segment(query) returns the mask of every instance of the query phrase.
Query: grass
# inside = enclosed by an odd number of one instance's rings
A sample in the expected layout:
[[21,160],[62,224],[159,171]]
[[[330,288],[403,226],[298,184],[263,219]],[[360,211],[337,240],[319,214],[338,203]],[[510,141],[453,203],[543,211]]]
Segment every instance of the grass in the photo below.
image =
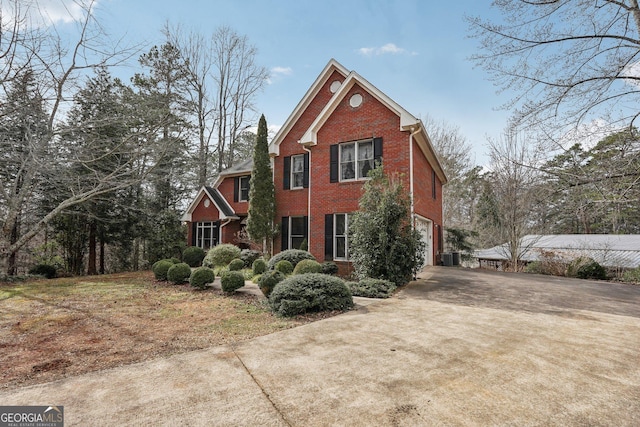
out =
[[213,289],[203,291],[195,290],[186,285],[173,285],[163,282],[156,282],[151,272],[136,272],[99,276],[40,280],[0,285],[0,366],[0,388],[10,388],[49,381],[68,376],[217,345],[232,343],[300,325],[318,319],[311,317],[284,319],[274,316],[262,299],[256,296],[237,293],[229,297]]

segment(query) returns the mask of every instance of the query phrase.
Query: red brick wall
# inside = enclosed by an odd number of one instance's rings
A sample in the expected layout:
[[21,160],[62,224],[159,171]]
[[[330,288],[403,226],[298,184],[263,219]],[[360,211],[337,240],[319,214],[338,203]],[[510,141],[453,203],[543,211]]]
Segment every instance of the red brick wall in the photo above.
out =
[[234,202],[234,183],[235,177],[225,177],[218,187],[218,190],[227,201],[234,211],[239,215],[247,215],[249,202]]
[[433,174],[433,169],[420,149],[415,141],[413,142],[414,166],[414,209],[415,213],[433,222],[432,241],[433,264],[436,264],[438,245],[438,234],[436,225],[442,226],[442,185],[436,173],[436,198],[433,198],[432,184]]
[[187,241],[187,245],[191,246],[193,239],[192,232],[192,228],[191,224],[195,222],[216,221],[220,218],[219,212],[212,200],[210,200],[210,205],[207,207],[205,207],[205,200],[209,200],[207,195],[205,195],[195,208],[192,214],[192,222],[188,223]]

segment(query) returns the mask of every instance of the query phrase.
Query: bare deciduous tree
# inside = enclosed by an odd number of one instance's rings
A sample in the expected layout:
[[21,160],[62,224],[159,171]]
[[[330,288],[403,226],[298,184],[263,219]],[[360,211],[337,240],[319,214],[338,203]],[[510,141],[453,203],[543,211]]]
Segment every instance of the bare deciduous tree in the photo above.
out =
[[[65,210],[103,194],[131,186],[142,179],[152,166],[146,161],[152,152],[161,153],[164,149],[160,142],[153,138],[162,119],[151,122],[140,122],[134,132],[112,148],[118,153],[127,146],[126,159],[109,170],[100,170],[94,166],[104,156],[112,154],[97,150],[95,156],[76,156],[72,150],[61,150],[57,145],[59,138],[59,125],[63,120],[65,105],[75,91],[75,81],[90,69],[115,65],[131,57],[137,50],[133,48],[122,48],[107,41],[93,15],[94,0],[81,3],[83,14],[76,21],[78,32],[75,39],[67,45],[53,25],[34,27],[30,16],[40,11],[23,7],[26,3],[17,1],[3,3],[0,21],[0,76],[0,98],[4,102],[12,89],[11,83],[22,78],[27,71],[33,82],[31,90],[43,101],[46,116],[44,132],[24,132],[20,140],[10,139],[4,134],[0,135],[0,157],[17,172],[13,173],[6,167],[0,171],[0,271],[14,272],[9,267],[11,258],[47,224],[57,215]],[[69,189],[67,196],[44,211],[36,213],[33,200],[47,198],[46,186],[53,180]],[[32,214],[29,223],[19,224],[21,214],[28,209]],[[87,173],[81,183],[72,171],[83,167]],[[2,114],[10,120],[15,111],[4,109]]]
[[515,91],[516,95],[506,108],[518,108],[515,115],[516,124],[527,123],[533,125],[551,126],[557,130],[566,129],[568,124],[578,125],[598,117],[605,117],[621,126],[632,126],[640,113],[638,106],[640,99],[640,11],[637,0],[525,0],[495,0],[492,6],[500,11],[502,19],[489,21],[478,18],[469,18],[473,35],[480,40],[481,53],[473,56],[474,61],[487,70],[500,88]]

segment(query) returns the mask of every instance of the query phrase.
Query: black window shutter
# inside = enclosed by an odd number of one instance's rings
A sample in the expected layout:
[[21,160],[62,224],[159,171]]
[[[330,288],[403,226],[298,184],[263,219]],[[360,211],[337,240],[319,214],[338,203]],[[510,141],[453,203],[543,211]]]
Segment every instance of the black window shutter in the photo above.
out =
[[235,177],[234,180],[234,202],[238,202],[239,200],[239,177]]
[[325,260],[333,260],[333,214],[325,214]]
[[303,218],[304,226],[304,238],[308,240],[308,231],[309,227],[308,220],[308,216],[304,216]]
[[309,186],[309,153],[305,153],[304,156],[304,163],[303,184],[303,188],[308,188]]
[[285,157],[284,158],[283,179],[283,187],[285,190],[289,190],[290,188],[291,163],[291,156],[287,156]]
[[330,182],[338,182],[339,156],[339,144],[335,144],[330,146]]
[[382,138],[374,138],[374,163],[377,163],[382,161]]
[[192,226],[192,239],[191,245],[193,246],[197,246],[197,222],[192,222],[191,226]]
[[282,217],[281,232],[281,251],[283,251],[290,248],[288,246],[289,244],[289,217]]

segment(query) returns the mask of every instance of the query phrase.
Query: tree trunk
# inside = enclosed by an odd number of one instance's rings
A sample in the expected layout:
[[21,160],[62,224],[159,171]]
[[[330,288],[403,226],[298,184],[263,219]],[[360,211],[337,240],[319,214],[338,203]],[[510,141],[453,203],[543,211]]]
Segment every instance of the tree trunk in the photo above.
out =
[[89,225],[89,253],[87,275],[97,275],[96,262],[96,236],[97,228],[96,221],[92,220]]

